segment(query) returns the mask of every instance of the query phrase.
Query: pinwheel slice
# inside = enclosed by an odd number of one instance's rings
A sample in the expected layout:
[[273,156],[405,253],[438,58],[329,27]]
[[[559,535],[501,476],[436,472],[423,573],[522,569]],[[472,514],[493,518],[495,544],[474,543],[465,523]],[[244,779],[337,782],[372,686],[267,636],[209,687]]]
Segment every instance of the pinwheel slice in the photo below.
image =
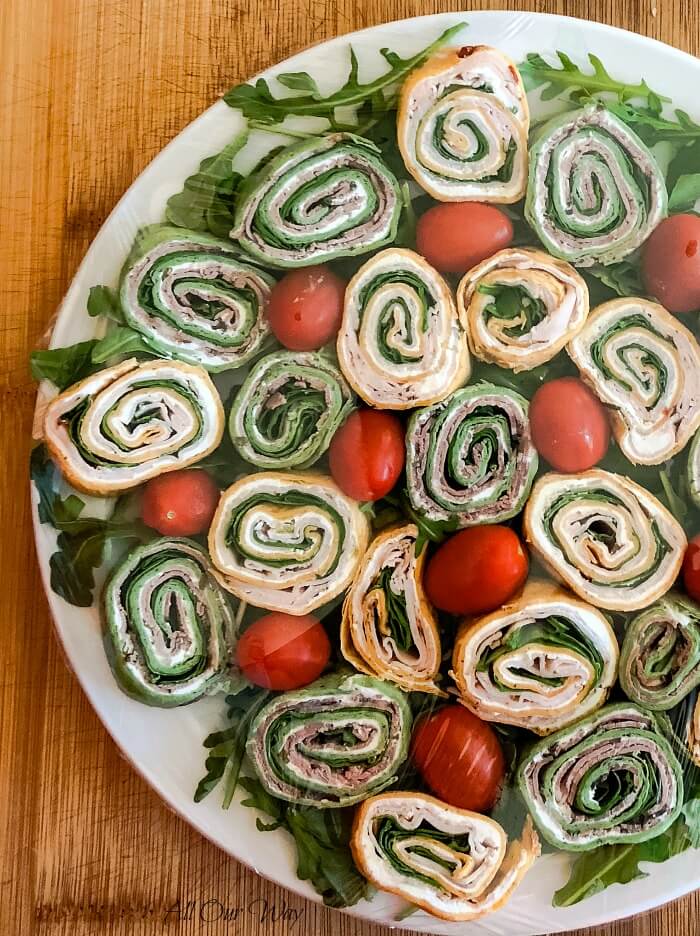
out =
[[301,141],[286,148],[246,181],[239,192],[231,238],[238,241],[247,252],[267,264],[277,267],[299,267],[374,250],[392,241],[395,236],[402,204],[397,180],[382,160],[379,149],[371,142],[347,133],[334,133]]
[[44,437],[47,446],[68,481],[80,491],[107,495],[126,490],[162,473],[186,467],[200,460],[217,447],[223,435],[224,411],[218,392],[205,370],[181,362],[155,361],[140,364],[131,359],[90,376],[54,398],[47,408],[44,423]]
[[484,382],[457,391],[442,401],[411,415],[406,436],[407,460],[407,489],[412,506],[428,519],[441,522],[454,521],[460,527],[504,521],[518,513],[527,499],[539,462],[530,434],[527,400],[515,391]]
[[664,177],[651,152],[631,128],[600,104],[591,104],[585,108],[554,117],[541,128],[531,149],[526,205],[526,217],[549,253],[583,268],[598,263],[607,265],[622,260],[640,246],[667,213],[667,195]]
[[534,368],[554,358],[584,325],[589,309],[588,290],[584,280],[569,264],[551,257],[542,251],[524,248],[509,248],[498,252],[469,271],[458,286],[457,301],[461,319],[466,322],[470,348],[479,359],[519,372]]
[[239,367],[257,353],[270,333],[265,311],[274,279],[268,274],[252,266],[240,262],[240,256],[230,244],[204,234],[171,227],[154,229],[139,241],[122,274],[120,289],[120,302],[127,323],[142,334],[150,346],[162,356],[183,360],[214,372]]
[[399,104],[397,133],[398,143],[406,167],[419,185],[440,201],[478,201],[513,203],[523,196],[527,182],[529,112],[524,87],[515,65],[502,53],[488,46],[467,46],[440,53],[412,72],[402,86]]
[[441,647],[437,618],[424,593],[422,578],[427,551],[416,556],[417,526],[410,524],[384,531],[375,538],[365,555],[344,603],[340,637],[343,657],[360,671],[395,683],[406,691],[441,692],[436,682],[441,660]]
[[679,595],[668,595],[633,619],[627,626],[621,650],[620,669],[620,683],[626,695],[633,701],[651,710],[668,710],[676,705],[700,684],[700,607],[690,600]]
[[304,468],[313,464],[326,451],[333,435],[354,406],[352,393],[337,367],[321,353],[281,351],[266,356],[254,365],[236,396],[229,417],[229,432],[234,445],[243,458],[260,468]]
[[236,637],[234,618],[226,596],[214,578],[207,555],[196,543],[183,539],[158,539],[134,550],[115,570],[106,584],[104,595],[105,625],[105,647],[114,674],[122,689],[137,700],[153,706],[172,707],[189,703],[212,691],[237,691],[245,683],[233,662]]
[[687,464],[687,475],[689,491],[690,495],[696,506],[700,507],[700,429],[696,434],[692,442],[689,452]]
[[686,742],[688,747],[688,751],[693,762],[700,768],[700,693],[694,693],[695,697],[691,705],[688,710],[688,714],[686,726]]
[[350,282],[346,290],[343,320],[337,342],[339,362],[346,377],[357,393],[370,405],[392,409],[406,409],[435,402],[466,382],[470,371],[468,347],[449,287],[437,271],[412,250],[389,248],[373,257],[363,265]]
[[522,727],[545,735],[573,722],[602,706],[617,677],[618,647],[614,633],[607,619],[600,611],[550,582],[530,580],[520,595],[493,613],[462,623],[455,643],[452,674],[464,705],[484,720]]
[[614,435],[625,456],[634,464],[660,464],[682,450],[700,425],[700,348],[692,333],[660,305],[638,298],[624,298],[604,303],[592,312],[584,328],[570,343],[568,351],[583,379],[609,408]]
[[653,495],[628,478],[598,469],[593,469],[577,475],[549,473],[536,482],[525,510],[524,529],[528,542],[546,567],[581,597],[600,608],[623,611],[633,611],[646,607],[670,589],[680,569],[687,542],[682,528],[672,515]]
[[520,839],[508,844],[506,833],[497,822],[483,815],[454,807],[422,793],[388,792],[371,797],[358,807],[354,818],[351,846],[354,860],[361,872],[378,888],[397,895],[442,919],[454,921],[474,920],[501,907],[510,897],[540,852],[539,841],[528,817]]
[[257,607],[300,615],[313,610],[341,593],[350,583],[369,542],[369,523],[356,502],[344,495],[331,479],[315,473],[297,473],[262,472],[242,478],[223,493],[209,531],[209,550],[219,581],[238,597]]
[[523,759],[518,770],[518,782],[531,814],[543,836],[553,845],[564,850],[584,851],[606,844],[642,842],[659,835],[673,823],[679,814],[683,803],[683,782],[682,769],[663,732],[667,726],[660,717],[630,704],[608,705],[596,713],[536,743]]
[[411,710],[406,695],[389,683],[359,675],[339,675],[323,678],[303,689],[278,695],[263,707],[252,722],[246,750],[264,787],[274,796],[296,804],[332,808],[349,806],[381,790],[397,780],[397,772],[407,756],[412,723]]

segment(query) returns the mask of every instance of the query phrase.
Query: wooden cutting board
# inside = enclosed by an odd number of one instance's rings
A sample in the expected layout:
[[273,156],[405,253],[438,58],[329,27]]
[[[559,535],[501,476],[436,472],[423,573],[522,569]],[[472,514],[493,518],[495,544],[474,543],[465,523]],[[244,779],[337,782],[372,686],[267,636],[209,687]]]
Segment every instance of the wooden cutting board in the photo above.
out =
[[[522,0],[474,2],[419,0],[1,0],[0,9],[0,512],[2,586],[0,590],[0,936],[152,936],[160,933],[257,936],[377,936],[388,931],[315,906],[263,880],[216,849],[171,812],[124,761],[91,710],[56,646],[35,560],[28,505],[27,463],[35,389],[27,369],[27,355],[40,339],[90,241],[123,191],[166,143],[229,86],[317,41],[388,20],[462,8],[516,8],[569,14],[630,28],[697,54],[700,49],[700,24],[694,0]],[[693,895],[647,917],[596,931],[601,934],[695,936],[700,930],[699,899]]]

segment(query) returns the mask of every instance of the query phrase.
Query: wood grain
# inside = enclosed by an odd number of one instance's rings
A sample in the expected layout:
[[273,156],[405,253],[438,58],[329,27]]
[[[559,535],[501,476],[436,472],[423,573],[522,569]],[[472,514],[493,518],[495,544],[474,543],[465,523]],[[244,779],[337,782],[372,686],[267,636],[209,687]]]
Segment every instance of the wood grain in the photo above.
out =
[[[53,635],[35,561],[29,516],[26,473],[34,389],[27,368],[27,354],[40,338],[92,237],[120,195],[165,143],[229,86],[316,41],[386,20],[461,8],[462,2],[421,0],[3,0],[0,7],[0,280],[3,285],[0,319],[0,531],[2,677],[0,690],[0,935],[81,936],[226,933],[373,936],[386,931],[320,908],[266,882],[221,853],[171,813],[119,755],[65,665]],[[620,25],[699,53],[700,22],[689,0],[511,0],[507,2],[469,3],[469,8],[512,8],[564,13]],[[700,903],[696,894],[645,917],[597,931],[611,936],[696,935]],[[210,918],[232,907],[226,918],[202,922],[199,911],[207,903]],[[186,901],[198,901],[194,913],[186,913]],[[251,912],[234,909],[258,901]]]

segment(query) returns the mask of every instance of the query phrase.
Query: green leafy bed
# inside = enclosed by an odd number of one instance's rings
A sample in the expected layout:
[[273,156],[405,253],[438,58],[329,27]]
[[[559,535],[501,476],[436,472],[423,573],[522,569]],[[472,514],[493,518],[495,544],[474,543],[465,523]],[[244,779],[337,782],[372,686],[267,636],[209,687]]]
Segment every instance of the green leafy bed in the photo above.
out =
[[[234,87],[223,99],[245,116],[248,126],[219,153],[206,158],[167,205],[164,220],[173,225],[226,238],[231,229],[236,193],[244,177],[235,161],[252,134],[282,133],[291,139],[335,130],[350,130],[373,141],[402,184],[405,203],[397,243],[414,247],[415,218],[431,204],[427,196],[413,191],[396,144],[396,108],[398,89],[408,73],[439,48],[451,42],[464,25],[453,26],[417,55],[404,59],[388,49],[379,50],[388,68],[377,79],[362,82],[356,55],[350,47],[347,81],[336,91],[325,97],[307,72],[280,73],[273,84],[264,79]],[[296,844],[298,877],[310,881],[329,906],[344,907],[370,895],[368,884],[355,868],[348,848],[351,812],[294,806],[273,798],[246,770],[245,743],[250,720],[268,695],[263,690],[249,689],[228,698],[225,727],[206,737],[206,772],[195,793],[197,803],[219,786],[227,809],[239,787],[245,794],[242,804],[256,808],[265,818],[256,819],[259,830],[286,829]],[[671,211],[692,210],[700,194],[700,126],[642,80],[636,84],[619,83],[593,54],[583,69],[562,51],[552,58],[533,52],[518,66],[536,107],[553,114],[597,99],[626,123],[651,147],[665,171]],[[41,445],[32,452],[31,473],[38,492],[39,520],[54,527],[59,536],[50,563],[52,589],[78,607],[93,604],[99,567],[153,534],[134,519],[138,514],[137,495],[120,497],[106,520],[89,516],[84,500],[72,493],[63,494],[57,471]],[[692,766],[687,770],[687,799],[682,816],[666,833],[642,844],[604,846],[579,856],[573,864],[570,880],[554,896],[555,906],[569,906],[613,884],[644,877],[643,863],[662,861],[690,847],[700,847],[700,781]],[[98,285],[89,292],[88,313],[106,323],[106,336],[61,349],[33,353],[32,374],[63,389],[117,359],[156,353],[125,322],[114,290]],[[601,466],[630,475],[662,499],[684,526],[700,525],[700,516],[689,495],[683,467],[677,459],[661,468],[634,468],[613,448]],[[593,304],[612,297],[644,294],[636,259],[585,271]],[[549,364],[516,376],[495,366],[476,363],[473,380],[486,380],[515,389],[529,397],[546,380],[576,371],[564,353]],[[402,491],[366,507],[375,530],[404,517],[420,525],[419,551],[427,541],[440,541],[453,526],[426,522],[412,510]],[[227,441],[202,463],[223,486],[247,470]],[[519,834],[524,806],[510,785],[493,813],[510,834]],[[538,245],[519,204],[509,208],[519,244]],[[504,729],[501,736],[514,768],[523,733]],[[334,268],[345,277],[355,271],[358,260],[335,261]],[[415,695],[410,699],[416,711],[434,706],[434,699]],[[418,777],[403,775],[398,785],[420,788]],[[337,607],[325,619],[331,632],[338,621]],[[250,366],[234,377],[240,384]]]

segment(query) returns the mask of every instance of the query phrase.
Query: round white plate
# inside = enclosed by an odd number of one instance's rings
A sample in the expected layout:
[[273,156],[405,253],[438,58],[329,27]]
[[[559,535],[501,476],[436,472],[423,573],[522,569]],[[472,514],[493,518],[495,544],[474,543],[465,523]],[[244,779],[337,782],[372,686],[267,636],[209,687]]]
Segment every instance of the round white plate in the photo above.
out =
[[[124,696],[113,679],[103,650],[97,609],[75,609],[54,594],[49,587],[49,557],[56,545],[53,529],[40,525],[33,509],[38,556],[52,614],[68,659],[93,706],[124,755],[172,808],[210,840],[263,875],[311,899],[319,899],[310,886],[296,878],[293,845],[285,832],[261,833],[255,829],[256,811],[235,804],[223,813],[216,792],[198,806],[191,798],[204,767],[203,737],[222,724],[222,699],[207,699],[173,711],[147,707]],[[700,112],[697,95],[700,67],[697,59],[650,39],[598,24],[564,17],[525,13],[480,12],[436,15],[387,24],[333,40],[307,50],[263,73],[268,78],[281,71],[309,71],[325,92],[341,84],[346,75],[350,41],[359,57],[361,75],[365,80],[384,71],[378,49],[387,46],[403,56],[416,53],[453,23],[469,21],[456,42],[496,45],[518,62],[531,50],[547,54],[562,49],[583,66],[589,51],[599,56],[615,77],[636,83],[641,77],[698,121]],[[617,885],[573,907],[559,910],[551,906],[552,893],[567,880],[567,859],[559,854],[540,858],[506,907],[474,924],[449,924],[418,911],[398,925],[393,918],[406,904],[385,893],[349,909],[349,913],[394,926],[438,934],[499,934],[526,936],[600,924],[649,909],[700,887],[700,862],[692,850],[661,865],[648,865],[649,877],[623,886]],[[114,284],[138,227],[161,220],[166,202],[204,157],[217,152],[230,140],[241,118],[220,101],[191,124],[159,154],[125,194],[92,243],[61,306],[52,339],[53,346],[63,346],[93,336],[96,323],[85,313],[88,290],[93,284]]]

